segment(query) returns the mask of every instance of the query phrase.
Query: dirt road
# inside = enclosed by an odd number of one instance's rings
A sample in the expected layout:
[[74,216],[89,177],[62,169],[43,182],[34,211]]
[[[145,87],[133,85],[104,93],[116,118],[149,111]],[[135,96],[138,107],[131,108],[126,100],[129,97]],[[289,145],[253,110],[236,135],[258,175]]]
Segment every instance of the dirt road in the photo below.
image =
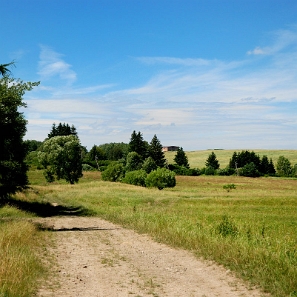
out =
[[71,297],[79,296],[84,297],[120,297],[125,296],[138,297],[142,296],[177,297],[207,297],[218,296],[222,297],[249,296],[263,296],[259,291],[249,289],[239,280],[233,277],[231,273],[223,268],[205,261],[199,260],[187,251],[173,249],[165,245],[155,242],[147,236],[139,234],[98,218],[68,217],[56,217],[39,220],[44,224],[53,228],[54,247],[48,251],[54,255],[57,264],[54,268],[54,272],[57,276],[53,278],[39,290],[37,297],[44,297],[48,296]]

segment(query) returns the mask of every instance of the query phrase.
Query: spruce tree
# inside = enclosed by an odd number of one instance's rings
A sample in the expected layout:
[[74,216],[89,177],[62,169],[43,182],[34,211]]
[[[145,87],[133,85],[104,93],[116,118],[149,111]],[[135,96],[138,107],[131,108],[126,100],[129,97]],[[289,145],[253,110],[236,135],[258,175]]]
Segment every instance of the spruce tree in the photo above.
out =
[[190,168],[188,161],[188,159],[182,147],[180,148],[178,148],[177,152],[174,158],[175,163],[180,166],[183,166],[187,168]]
[[131,138],[129,144],[129,152],[135,152],[139,154],[142,158],[144,160],[148,155],[148,146],[146,142],[144,141],[143,136],[141,132],[136,133],[135,129],[131,135]]
[[54,123],[50,132],[48,135],[48,138],[51,138],[57,136],[65,136],[72,135],[77,136],[76,128],[75,128],[73,124],[70,128],[69,124],[61,123],[59,123],[57,127],[55,123]]
[[206,167],[211,167],[215,169],[219,169],[220,165],[218,161],[214,152],[212,152],[209,156],[205,163]]
[[162,150],[162,148],[163,148],[161,143],[155,134],[150,143],[149,150],[149,154],[150,156],[155,162],[158,167],[165,167],[166,163],[166,161],[164,153]]

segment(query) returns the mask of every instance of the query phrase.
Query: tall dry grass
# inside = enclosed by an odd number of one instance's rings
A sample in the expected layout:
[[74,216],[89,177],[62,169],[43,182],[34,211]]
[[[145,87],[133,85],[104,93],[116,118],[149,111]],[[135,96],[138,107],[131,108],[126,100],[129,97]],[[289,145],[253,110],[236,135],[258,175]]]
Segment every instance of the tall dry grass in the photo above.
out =
[[15,297],[24,297],[33,296],[38,286],[37,282],[42,274],[44,273],[44,269],[40,263],[38,248],[41,241],[43,241],[34,226],[29,222],[22,220],[16,221],[8,221],[0,223],[0,296]]

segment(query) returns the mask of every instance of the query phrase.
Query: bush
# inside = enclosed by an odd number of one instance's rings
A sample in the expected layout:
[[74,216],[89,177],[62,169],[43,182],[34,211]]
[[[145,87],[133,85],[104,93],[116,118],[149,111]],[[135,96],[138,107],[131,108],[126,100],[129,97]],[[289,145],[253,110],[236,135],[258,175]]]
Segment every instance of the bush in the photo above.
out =
[[82,164],[82,170],[85,171],[95,171],[95,168],[88,164]]
[[110,181],[114,182],[122,180],[121,179],[124,175],[124,166],[120,163],[113,163],[109,165],[108,165],[106,169],[103,171],[101,176],[103,181]]
[[132,185],[141,186],[145,187],[145,182],[147,175],[146,171],[142,169],[141,170],[137,170],[128,172],[126,173],[124,178],[122,180],[123,183],[132,184]]
[[157,169],[157,166],[155,162],[152,157],[147,157],[149,158],[146,158],[142,166],[142,169],[145,170],[146,173],[150,173],[152,171]]
[[156,187],[160,190],[167,187],[174,187],[176,184],[175,173],[167,169],[163,168],[158,168],[150,173],[147,177],[145,182],[147,187]]
[[218,226],[217,229],[218,233],[224,237],[230,236],[234,237],[238,235],[238,229],[234,223],[234,222],[231,221],[227,216],[223,216],[222,220]]
[[217,171],[217,175],[224,176],[229,176],[235,174],[235,169],[233,168],[227,167],[223,169],[218,169]]
[[142,158],[139,154],[135,152],[131,152],[129,153],[128,153],[126,161],[126,171],[133,171],[141,169],[143,161],[142,162]]
[[256,165],[252,162],[250,163],[245,165],[244,167],[240,168],[239,173],[241,176],[252,177],[259,177],[260,175],[259,171],[257,169]]
[[213,166],[209,166],[205,168],[205,170],[204,174],[207,175],[215,175],[215,168],[211,167]]
[[184,166],[180,166],[175,164],[169,164],[168,169],[174,172],[178,175],[191,176],[199,176],[201,173],[199,169],[197,168],[193,168],[191,169]]

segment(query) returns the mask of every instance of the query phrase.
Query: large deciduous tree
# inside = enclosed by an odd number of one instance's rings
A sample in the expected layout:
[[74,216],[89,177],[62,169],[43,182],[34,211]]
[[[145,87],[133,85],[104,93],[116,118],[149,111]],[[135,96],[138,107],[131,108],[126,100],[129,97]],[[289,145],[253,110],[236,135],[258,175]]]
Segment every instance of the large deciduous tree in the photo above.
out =
[[34,86],[39,85],[39,82],[24,82],[21,80],[10,77],[10,72],[8,68],[12,63],[0,65],[0,72],[3,77],[0,80],[0,161],[0,198],[8,198],[10,194],[14,193],[25,188],[28,183],[27,172],[28,168],[25,162],[26,152],[26,146],[23,140],[23,138],[26,132],[26,126],[27,122],[24,117],[23,113],[19,109],[27,106],[23,101],[23,97],[26,91],[32,90]]
[[64,179],[71,184],[78,182],[79,178],[82,177],[82,166],[81,149],[81,145],[79,140],[77,136],[71,135],[66,136],[56,136],[49,139],[45,141],[40,152],[38,153],[38,157],[39,161],[45,168],[45,176],[47,181],[51,182],[57,179]]

